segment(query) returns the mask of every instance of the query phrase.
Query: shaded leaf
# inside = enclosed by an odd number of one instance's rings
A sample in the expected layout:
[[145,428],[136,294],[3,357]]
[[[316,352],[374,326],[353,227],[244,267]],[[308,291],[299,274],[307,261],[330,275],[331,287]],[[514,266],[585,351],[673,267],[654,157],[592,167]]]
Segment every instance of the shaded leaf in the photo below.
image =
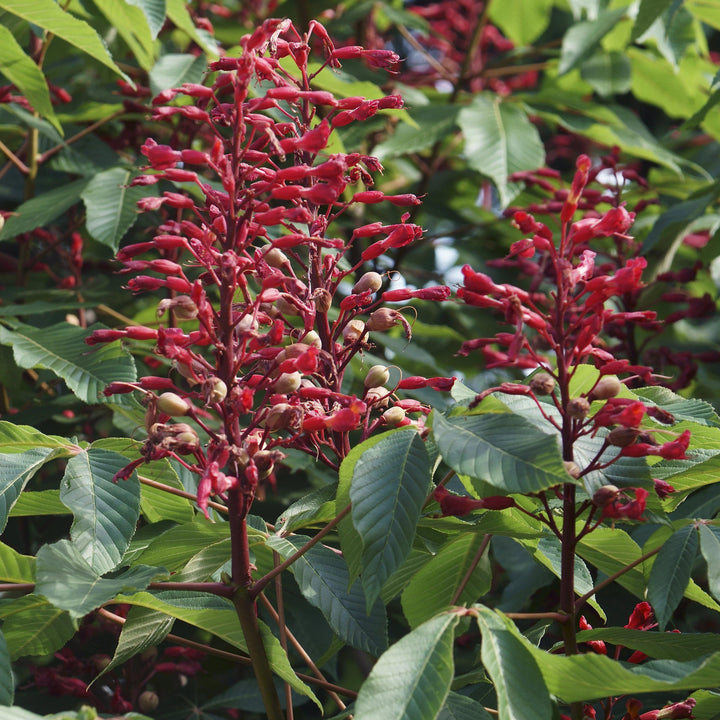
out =
[[391,136],[375,147],[374,154],[380,159],[405,155],[409,153],[416,152],[432,147],[436,142],[441,141],[449,137],[457,127],[457,116],[460,109],[458,106],[439,103],[433,103],[412,110],[411,116],[417,123],[415,127],[407,123],[403,123],[397,126]]
[[100,345],[90,350],[83,340],[100,325],[94,325],[87,329],[63,323],[41,328],[15,323],[12,331],[0,326],[0,344],[12,345],[15,362],[22,368],[43,367],[53,371],[64,380],[70,389],[83,401],[91,404],[107,401],[102,394],[103,389],[112,381],[133,382],[136,378],[135,366],[132,357],[117,343]]
[[5,240],[50,224],[67,210],[80,201],[81,194],[90,181],[88,177],[55,187],[53,189],[26,201],[14,209],[14,214],[8,218],[0,232],[0,240]]
[[49,515],[62,515],[71,513],[67,507],[63,505],[59,498],[59,490],[31,491],[25,490],[21,494],[9,513],[9,517],[23,517]]
[[635,42],[638,38],[646,32],[655,21],[671,4],[674,0],[641,0],[640,5],[635,20],[631,36],[631,42]]
[[355,706],[355,720],[435,720],[443,705],[448,694],[454,671],[453,654],[453,636],[459,617],[454,614],[443,614],[428,621],[406,635],[382,655],[361,687]]
[[23,50],[12,33],[6,26],[0,25],[0,68],[3,76],[11,83],[15,85],[41,117],[47,120],[62,134],[62,127],[57,118],[52,105],[49,90],[44,75],[37,65]]
[[692,566],[696,556],[698,547],[698,536],[694,525],[687,525],[673,533],[664,544],[656,557],[649,574],[647,589],[647,599],[653,608],[660,632],[664,630],[667,623],[683,596],[690,581]]
[[0,705],[5,706],[9,706],[13,704],[14,694],[14,682],[8,647],[3,635],[0,631]]
[[[378,598],[368,614],[366,607],[366,598],[361,584],[356,581],[350,586],[348,569],[343,557],[327,547],[319,544],[312,547],[292,565],[292,571],[303,595],[309,603],[321,610],[331,628],[349,645],[376,655],[381,653],[387,646],[387,634],[385,610]],[[283,558],[287,558],[311,539],[304,536],[294,536],[290,539],[273,536],[267,540],[267,545],[278,552]]]
[[4,543],[0,543],[0,578],[3,582],[22,583],[30,583],[34,582],[35,574],[35,557],[31,556],[23,555]]
[[450,692],[440,713],[437,720],[492,720],[492,716],[486,711],[481,703],[468,697],[455,692]]
[[352,521],[361,538],[363,546],[362,561],[362,578],[368,609],[372,607],[386,581],[405,559],[411,549],[419,516],[431,484],[430,464],[424,443],[415,429],[402,429],[383,434],[378,442],[364,452],[355,464],[350,491],[352,506]]
[[[159,611],[194,626],[205,630],[247,653],[247,647],[234,608],[228,600],[204,593],[192,592],[168,592],[153,594],[143,592],[119,597],[118,601]],[[319,706],[318,701],[311,689],[296,676],[280,643],[262,621],[258,621],[269,662],[273,671],[299,693],[309,698]]]
[[486,607],[474,606],[478,612],[477,621],[482,636],[481,653],[482,661],[493,682],[498,701],[498,709],[503,720],[545,720],[552,716],[552,703],[540,669],[536,660],[530,650],[531,644],[521,639],[510,621]]
[[639,650],[653,658],[686,661],[696,660],[698,656],[720,652],[720,635],[711,633],[682,633],[654,632],[614,627],[580,631],[577,636],[579,642],[597,639],[634,650]]
[[30,595],[18,599],[0,602],[0,617],[4,617],[3,630],[12,660],[27,656],[46,655],[61,649],[76,632],[76,627],[67,612],[52,605],[44,598],[37,595]]
[[100,577],[80,554],[74,544],[67,540],[61,540],[51,545],[45,545],[37,552],[36,592],[44,596],[56,607],[67,611],[72,618],[78,619],[111,600],[120,593],[144,589],[154,578],[167,574],[166,568],[135,565],[109,578]]
[[469,166],[492,180],[497,187],[502,205],[506,206],[513,197],[507,179],[512,173],[522,170],[536,169],[545,163],[544,148],[537,129],[520,108],[488,94],[481,94],[472,99],[471,103],[459,112],[458,121],[465,138],[465,154]]
[[91,236],[100,243],[109,247],[116,252],[123,237],[138,218],[137,201],[146,196],[157,193],[155,186],[144,186],[128,187],[133,175],[130,171],[120,167],[116,167],[95,174],[91,183],[81,193],[87,212],[86,227]]
[[569,28],[563,39],[560,59],[557,73],[562,76],[577,66],[583,60],[591,55],[599,45],[602,38],[616,26],[618,22],[627,12],[627,8],[623,7],[612,10],[605,10],[594,20],[576,23]]
[[720,528],[711,525],[699,524],[698,529],[700,544],[700,548],[707,565],[708,586],[711,594],[718,600],[720,600]]
[[300,528],[315,524],[330,521],[335,515],[335,500],[337,489],[335,485],[327,485],[312,491],[286,508],[276,522],[276,532],[287,534]]
[[130,608],[120,634],[115,652],[111,661],[98,675],[93,682],[109,671],[121,665],[134,656],[162,642],[171,630],[175,619],[161,612],[137,606]]
[[36,449],[14,454],[0,454],[0,532],[4,529],[10,512],[25,486],[38,470],[47,462],[53,458],[64,453],[55,449],[41,447]]
[[489,591],[492,577],[487,551],[484,553],[462,591],[455,601],[455,595],[476,557],[483,541],[483,536],[475,533],[464,533],[454,538],[443,546],[439,551],[416,572],[402,593],[402,603],[403,611],[411,627],[416,627],[440,611],[445,610],[453,604],[459,605],[475,601]]
[[604,97],[625,93],[631,88],[632,70],[630,62],[624,54],[617,52],[598,52],[583,62],[580,68],[582,78],[591,85],[598,94]]
[[218,57],[217,45],[210,34],[199,30],[195,25],[184,1],[185,0],[165,0],[167,17],[181,30],[185,32],[188,36],[200,45],[206,53],[213,57]]
[[184,83],[200,83],[207,68],[207,60],[202,56],[196,57],[190,54],[180,54],[168,53],[158,59],[149,74],[151,91],[154,95],[166,89],[179,87]]
[[458,415],[447,418],[436,411],[432,416],[433,434],[445,462],[458,473],[482,480],[507,493],[540,491],[571,480],[562,462],[557,442],[549,441],[547,434],[538,429],[528,420],[513,413],[492,413],[477,415]]
[[74,520],[70,533],[73,545],[95,573],[101,575],[115,568],[120,562],[135,531],[139,516],[140,488],[136,473],[126,480],[113,481],[113,476],[127,465],[127,459],[120,454],[92,447],[71,458],[67,465],[61,485],[60,500],[73,512]]
[[549,25],[552,8],[554,4],[553,0],[504,0],[503,2],[493,3],[489,6],[489,17],[515,45],[522,46],[529,44],[541,36]]

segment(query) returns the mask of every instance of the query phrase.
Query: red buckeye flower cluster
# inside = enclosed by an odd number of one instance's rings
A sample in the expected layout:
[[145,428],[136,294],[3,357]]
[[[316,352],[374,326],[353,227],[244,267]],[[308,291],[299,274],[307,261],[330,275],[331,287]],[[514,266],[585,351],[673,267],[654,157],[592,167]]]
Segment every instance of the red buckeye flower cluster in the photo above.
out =
[[[343,378],[353,357],[372,346],[372,336],[398,327],[409,337],[412,329],[402,313],[385,304],[415,298],[443,301],[451,294],[446,286],[380,293],[384,279],[365,264],[416,240],[422,233],[404,214],[396,224],[371,223],[355,228],[349,239],[337,230],[337,219],[362,205],[384,203],[405,209],[421,202],[413,195],[388,195],[373,188],[373,174],[383,169],[374,156],[329,151],[335,129],[403,106],[397,94],[378,99],[339,97],[313,87],[313,79],[325,68],[338,68],[342,59],[357,58],[374,67],[392,68],[399,59],[394,53],[353,46],[336,48],[322,26],[312,21],[308,33],[302,36],[288,20],[269,20],[240,41],[240,57],[223,57],[210,66],[215,81],[209,86],[189,83],[153,98],[154,118],[177,136],[191,128],[193,147],[177,147],[148,138],[141,149],[150,166],[135,184],[160,184],[161,194],[139,201],[140,209],[166,215],[153,239],[123,247],[118,254],[131,292],[164,294],[156,309],[160,325],[97,330],[89,339],[90,344],[120,340],[153,342],[155,355],[173,368],[170,377],[146,376],[134,383],[111,383],[105,394],[139,391],[147,408],[145,423],[148,434],[140,458],[118,475],[123,478],[142,462],[172,456],[198,476],[198,505],[207,512],[209,498],[238,489],[245,514],[261,482],[272,481],[274,468],[288,447],[302,450],[335,468],[350,449],[349,432],[361,440],[378,428],[415,424],[422,430],[428,409],[416,401],[398,399],[396,389],[429,387],[447,391],[453,378],[397,378],[382,364],[369,368],[361,391],[349,392]],[[321,43],[325,58],[319,70],[309,71],[310,42]]]
[[[460,349],[461,356],[480,350],[488,367],[508,367],[537,370],[528,383],[507,382],[479,393],[473,405],[492,392],[532,397],[544,418],[555,427],[562,440],[563,459],[571,476],[579,478],[604,469],[622,457],[658,456],[665,459],[685,459],[690,440],[690,432],[674,433],[664,427],[640,427],[649,418],[664,426],[674,424],[674,417],[664,409],[622,395],[623,386],[617,374],[629,373],[644,380],[652,379],[652,369],[617,357],[607,349],[606,328],[655,322],[655,312],[647,310],[624,310],[623,299],[643,287],[642,272],[647,262],[641,257],[632,257],[612,272],[597,263],[597,253],[589,247],[598,237],[626,240],[635,215],[619,204],[600,214],[593,212],[575,220],[575,214],[582,204],[593,168],[589,156],[579,156],[571,187],[558,205],[560,237],[527,211],[515,211],[514,223],[527,237],[512,244],[508,259],[520,258],[544,267],[543,277],[549,281],[551,290],[539,284],[526,289],[510,284],[496,284],[492,278],[467,266],[463,268],[464,284],[457,295],[469,305],[496,310],[510,328],[491,337],[468,340]],[[621,490],[608,484],[593,494],[593,511],[601,509],[601,518],[641,519],[649,492],[643,488]],[[596,455],[580,468],[575,461],[574,446],[582,437],[603,439]],[[598,372],[594,384],[583,392],[571,393],[571,382],[581,365],[593,364]],[[539,396],[548,396],[549,402],[541,402]]]

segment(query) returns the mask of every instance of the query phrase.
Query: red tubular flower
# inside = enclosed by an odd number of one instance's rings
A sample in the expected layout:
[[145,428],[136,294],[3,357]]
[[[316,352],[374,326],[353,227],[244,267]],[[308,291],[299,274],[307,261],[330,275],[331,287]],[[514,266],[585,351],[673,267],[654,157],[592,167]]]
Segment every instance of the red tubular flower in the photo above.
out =
[[434,499],[440,504],[441,511],[443,516],[464,516],[477,509],[500,510],[514,506],[514,499],[503,496],[494,496],[478,499],[456,495],[447,490],[444,485],[438,485],[433,492]]
[[[622,503],[623,499],[628,499],[621,495],[614,501],[604,506],[603,511],[603,517],[607,518],[628,519],[640,520],[645,510],[647,498],[649,494],[644,488],[634,488],[635,499]],[[626,492],[634,489],[628,488],[623,492]]]
[[[607,655],[607,649],[604,641],[592,640],[586,640],[585,643],[597,654]],[[579,630],[591,630],[593,629],[584,616],[580,616],[579,621]]]

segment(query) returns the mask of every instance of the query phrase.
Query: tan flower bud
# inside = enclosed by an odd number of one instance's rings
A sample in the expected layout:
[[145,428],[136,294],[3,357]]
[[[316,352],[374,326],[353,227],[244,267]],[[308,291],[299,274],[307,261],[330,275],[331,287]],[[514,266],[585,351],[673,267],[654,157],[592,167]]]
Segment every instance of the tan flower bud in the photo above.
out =
[[388,407],[391,392],[386,388],[382,386],[376,387],[368,388],[363,398],[366,404],[378,407]]
[[377,292],[382,286],[382,279],[381,275],[374,271],[370,271],[363,274],[353,287],[353,294],[359,294],[368,291]]
[[405,420],[406,414],[402,408],[395,406],[385,411],[382,416],[383,420],[390,426],[397,426]]
[[598,507],[602,508],[615,500],[620,492],[617,486],[609,484],[599,488],[594,494],[592,499],[594,504]]
[[573,461],[564,461],[563,463],[566,470],[570,476],[576,479],[580,476],[580,469],[578,465]]
[[363,335],[367,325],[361,320],[356,318],[349,321],[349,322],[342,331],[343,338],[346,344],[357,342]]
[[282,297],[281,297],[276,300],[275,304],[275,308],[280,314],[288,316],[294,316],[299,315],[299,311],[297,307],[293,304],[289,302]]
[[370,315],[366,325],[367,329],[371,331],[386,331],[398,324],[400,316],[398,311],[388,308],[379,308]]
[[159,696],[154,691],[147,690],[142,692],[138,698],[138,709],[143,713],[150,713],[155,711],[159,704]]
[[332,305],[332,296],[325,288],[318,288],[313,292],[312,297],[316,310],[321,313],[327,313]]
[[227,387],[225,382],[219,378],[213,377],[207,380],[205,384],[206,399],[208,404],[213,404],[222,402],[227,397]]
[[567,405],[567,413],[571,418],[580,420],[586,417],[590,407],[589,401],[583,397],[579,397],[570,400]]
[[625,447],[633,443],[638,438],[640,431],[636,428],[626,427],[622,426],[614,428],[608,435],[607,438],[608,443],[617,447]]
[[169,392],[165,392],[158,397],[157,406],[161,412],[171,416],[182,416],[187,415],[191,408],[190,404],[186,400],[175,393]]
[[380,365],[374,365],[369,370],[364,381],[365,388],[374,388],[383,386],[389,381],[389,372],[386,366]]
[[617,396],[621,390],[623,386],[619,379],[615,376],[608,375],[601,378],[593,389],[590,395],[590,400],[606,400]]
[[272,267],[279,268],[290,263],[287,257],[279,248],[271,248],[262,256],[266,263]]
[[532,392],[536,395],[549,395],[554,390],[556,383],[555,379],[548,373],[544,372],[540,372],[532,377],[529,382],[529,386]]
[[322,341],[319,336],[314,330],[310,330],[303,338],[303,342],[307,343],[311,347],[317,348],[319,351],[322,346]]
[[274,393],[285,394],[295,392],[300,386],[302,376],[300,372],[295,371],[290,373],[282,373],[275,381],[272,387]]

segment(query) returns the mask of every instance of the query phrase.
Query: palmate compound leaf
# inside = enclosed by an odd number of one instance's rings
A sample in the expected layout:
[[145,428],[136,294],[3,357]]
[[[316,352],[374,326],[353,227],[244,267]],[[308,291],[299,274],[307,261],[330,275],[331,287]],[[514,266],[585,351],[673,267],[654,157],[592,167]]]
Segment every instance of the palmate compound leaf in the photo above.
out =
[[106,578],[102,577],[89,565],[72,542],[65,540],[61,540],[56,543],[42,546],[37,554],[36,593],[42,595],[57,608],[67,611],[73,619],[78,619],[111,600],[120,593],[143,589],[154,579],[168,575],[165,568],[136,565]]
[[360,689],[355,707],[355,720],[435,720],[447,697],[454,672],[453,649],[454,629],[459,620],[459,614],[447,613],[432,618],[412,631],[388,649],[379,659]]
[[101,575],[115,568],[119,563],[128,547],[136,528],[140,506],[140,485],[135,472],[128,479],[113,482],[114,475],[128,464],[127,458],[117,453],[92,447],[77,454],[68,462],[61,485],[60,500],[73,512],[74,520],[70,533],[73,545],[95,573]]
[[494,684],[498,702],[498,708],[501,720],[545,720],[553,716],[550,696],[537,661],[528,647],[530,643],[519,638],[519,633],[513,632],[512,624],[499,614],[483,606],[474,606],[478,612],[477,621],[482,636],[481,655],[482,661]]
[[352,521],[362,541],[362,581],[366,596],[367,605],[370,610],[388,578],[397,570],[410,552],[418,520],[431,483],[430,463],[424,443],[415,429],[402,429],[386,433],[360,456],[355,465],[350,490],[352,505]]
[[[387,622],[384,607],[378,598],[367,613],[366,600],[362,585],[356,581],[350,586],[349,572],[343,557],[327,547],[318,544],[311,548],[292,565],[292,570],[302,593],[308,602],[321,610],[331,628],[345,643],[374,655],[382,653],[387,646]],[[291,539],[274,536],[268,539],[267,545],[277,552],[286,559],[311,538],[299,535]]]
[[135,366],[131,355],[116,343],[89,348],[84,341],[99,325],[86,329],[63,323],[41,328],[37,328],[19,323],[13,323],[12,330],[0,326],[0,344],[12,345],[15,362],[22,368],[47,368],[63,379],[76,396],[85,402],[92,404],[107,401],[101,393],[111,381],[133,382],[136,378]]
[[564,467],[557,442],[551,440],[531,422],[514,413],[490,413],[475,415],[458,415],[447,417],[435,411],[431,417],[434,437],[444,461],[457,473],[483,480],[505,493],[520,493],[537,492],[553,486],[573,481]]

